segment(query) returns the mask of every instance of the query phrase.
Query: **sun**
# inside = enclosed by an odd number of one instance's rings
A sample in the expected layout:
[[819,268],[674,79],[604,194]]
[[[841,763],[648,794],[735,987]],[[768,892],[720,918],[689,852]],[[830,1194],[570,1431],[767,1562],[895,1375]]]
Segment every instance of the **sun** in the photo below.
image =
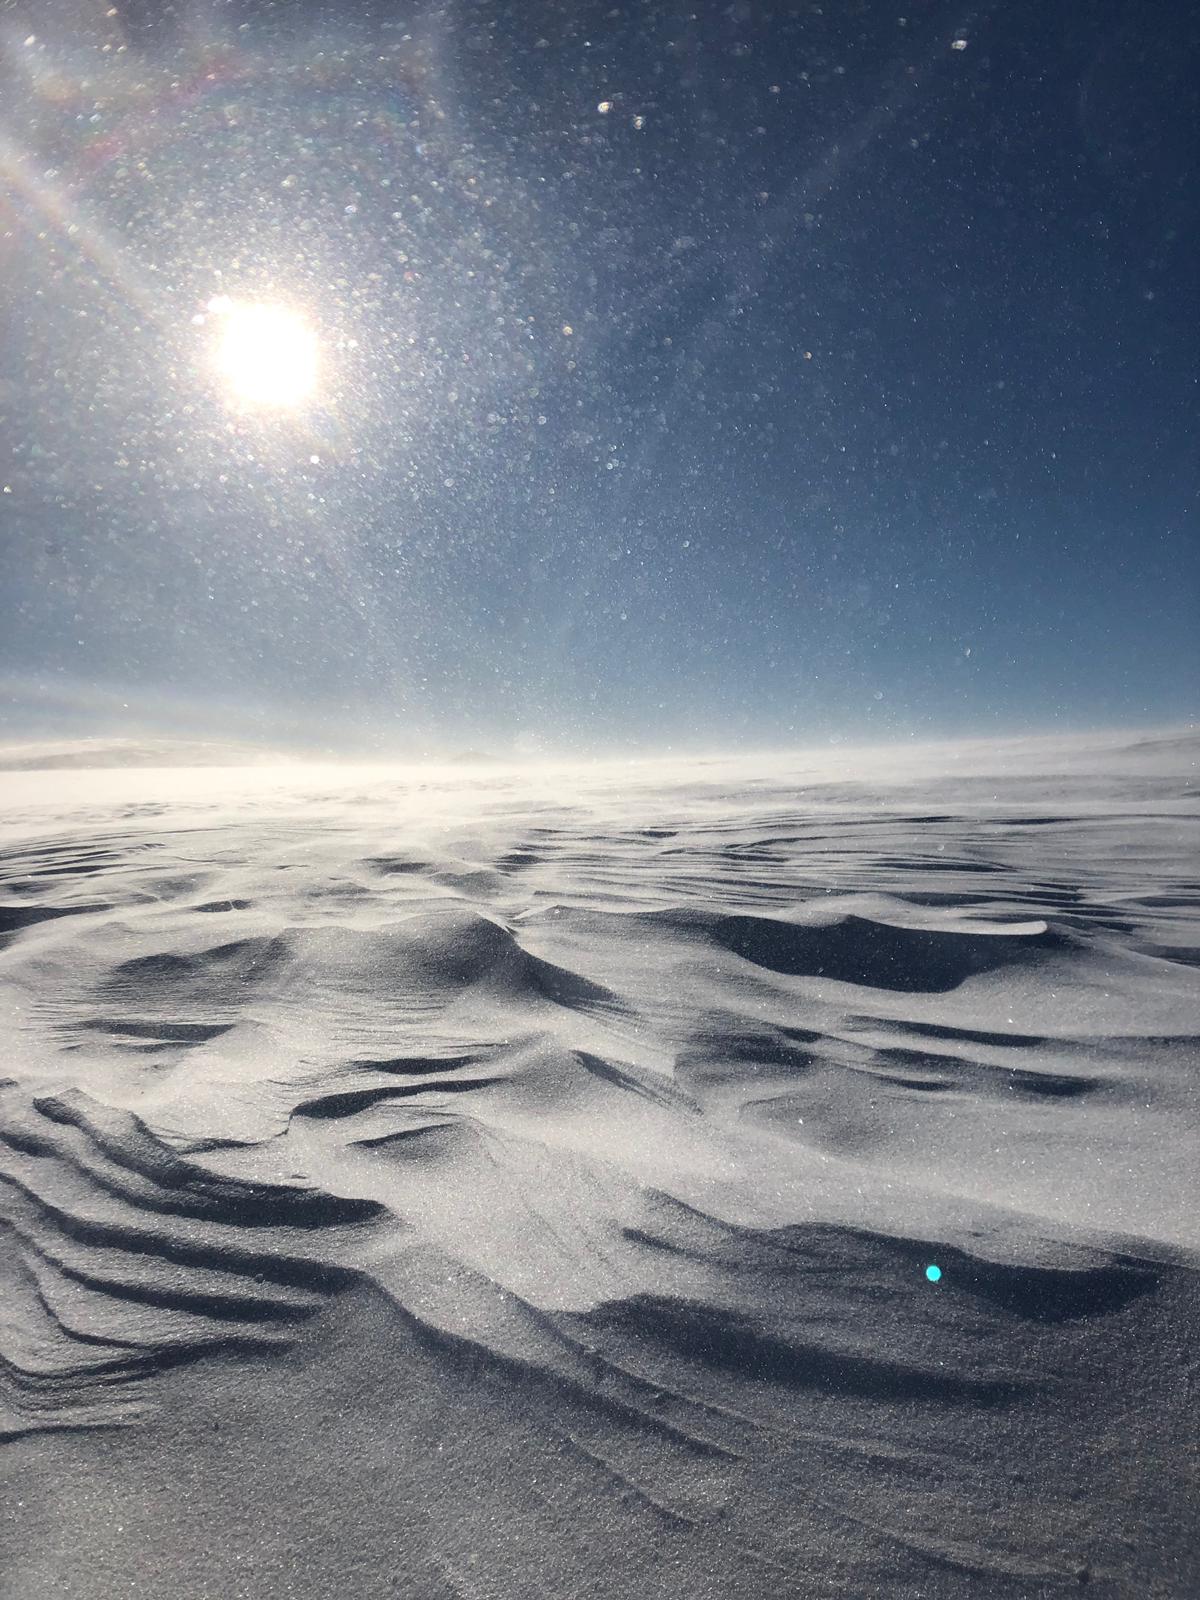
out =
[[311,400],[316,390],[320,371],[318,340],[314,332],[300,313],[282,304],[238,302],[222,296],[210,301],[207,308],[217,326],[212,363],[234,399],[247,407],[268,410],[295,410]]

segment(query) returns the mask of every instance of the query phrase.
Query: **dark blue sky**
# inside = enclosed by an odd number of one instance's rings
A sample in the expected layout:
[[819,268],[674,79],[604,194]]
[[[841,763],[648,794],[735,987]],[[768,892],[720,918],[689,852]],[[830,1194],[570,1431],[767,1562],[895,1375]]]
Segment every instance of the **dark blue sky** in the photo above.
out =
[[[778,745],[820,739],[1164,723],[1194,715],[1198,674],[1196,162],[1200,24],[1172,7],[1012,4],[974,11],[916,0],[880,5],[471,4],[367,9],[258,4],[180,10],[62,1],[6,12],[0,71],[0,733],[154,731],[395,745]],[[315,411],[239,417],[207,374],[198,312],[215,293],[300,305],[319,332],[327,375]]]

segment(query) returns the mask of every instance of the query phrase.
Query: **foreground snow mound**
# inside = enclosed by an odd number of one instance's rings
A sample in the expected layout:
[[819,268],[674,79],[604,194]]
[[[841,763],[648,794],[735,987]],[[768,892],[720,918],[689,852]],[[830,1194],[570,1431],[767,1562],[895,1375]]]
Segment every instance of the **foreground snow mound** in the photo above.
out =
[[336,1595],[1058,1595],[1094,1579],[1099,1593],[1175,1595],[1200,1590],[1185,1389],[1198,1318],[1196,971],[1200,934],[1193,738],[1043,746],[590,767],[14,773],[0,811],[0,1432],[12,1485],[14,1594]]

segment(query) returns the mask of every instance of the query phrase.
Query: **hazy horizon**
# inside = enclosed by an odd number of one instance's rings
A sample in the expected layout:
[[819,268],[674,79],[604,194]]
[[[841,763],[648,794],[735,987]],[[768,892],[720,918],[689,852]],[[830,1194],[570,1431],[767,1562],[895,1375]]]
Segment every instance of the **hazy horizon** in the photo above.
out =
[[827,761],[853,779],[872,771],[881,781],[893,781],[913,764],[931,782],[940,770],[950,775],[1015,759],[1031,769],[1051,770],[1057,761],[1074,768],[1083,762],[1159,753],[1174,770],[1178,754],[1190,748],[1193,768],[1200,757],[1200,730],[1194,722],[1162,726],[1063,730],[952,737],[891,736],[870,741],[833,737],[775,745],[634,745],[615,748],[524,746],[425,745],[275,742],[145,734],[49,736],[0,741],[0,771],[11,773],[81,769],[302,768],[327,766],[334,769],[483,766],[571,771],[575,768],[678,766],[681,771],[758,762],[764,770],[804,762],[817,773]]

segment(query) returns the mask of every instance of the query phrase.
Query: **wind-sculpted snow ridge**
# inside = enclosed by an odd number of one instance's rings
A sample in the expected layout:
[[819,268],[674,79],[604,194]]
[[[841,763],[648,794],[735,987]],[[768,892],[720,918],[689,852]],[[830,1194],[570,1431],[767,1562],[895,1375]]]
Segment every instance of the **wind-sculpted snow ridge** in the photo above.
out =
[[1002,779],[979,748],[938,775],[748,760],[549,771],[204,774],[153,774],[24,776],[0,813],[0,1462],[22,1488],[9,1562],[12,1593],[231,1595],[1061,1595],[1085,1583],[1110,1596],[1200,1593],[1187,1388],[1197,1369],[1197,989],[1200,829],[1190,783],[1196,742],[1178,738],[1074,751],[1049,777],[1008,750]]

